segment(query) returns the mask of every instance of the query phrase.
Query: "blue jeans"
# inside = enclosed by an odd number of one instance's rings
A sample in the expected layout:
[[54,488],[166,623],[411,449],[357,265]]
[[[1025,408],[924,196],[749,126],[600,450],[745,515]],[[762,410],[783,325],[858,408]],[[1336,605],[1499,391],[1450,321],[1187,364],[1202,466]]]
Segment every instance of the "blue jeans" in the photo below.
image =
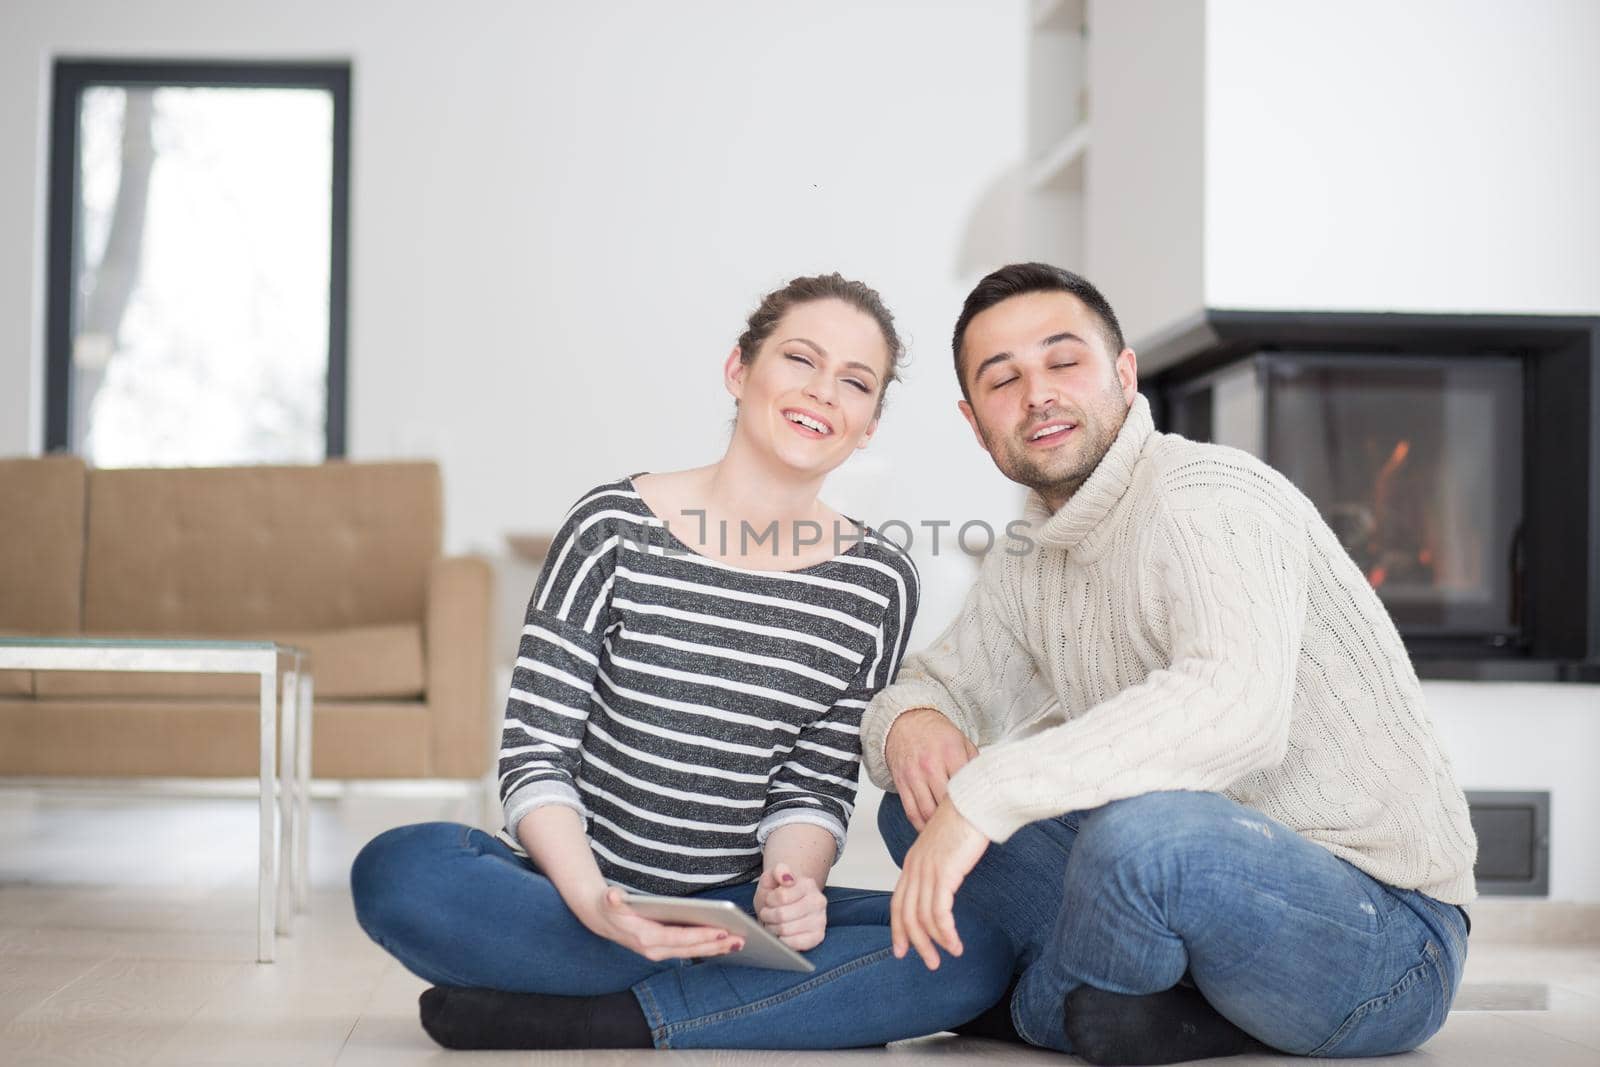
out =
[[[434,984],[577,996],[633,991],[645,1013],[657,1047],[809,1049],[876,1045],[946,1029],[974,1017],[1002,996],[1010,979],[1013,959],[1004,933],[975,910],[959,908],[966,952],[930,973],[913,953],[898,961],[890,952],[889,894],[842,888],[828,888],[828,931],[822,943],[805,954],[817,968],[810,974],[680,960],[655,962],[592,933],[575,918],[547,878],[493,835],[453,823],[428,823],[391,830],[371,841],[358,856],[350,873],[356,914],[364,930],[412,972]],[[732,901],[751,912],[754,884],[711,890],[699,896]]]
[[[1030,824],[986,853],[960,889],[958,900],[1003,924],[1019,964],[1010,1015],[1020,1035],[1033,1044],[1071,1053],[1063,1022],[1063,997],[1082,984],[1117,993],[1148,994],[1171,988],[1187,976],[1219,1013],[1265,1044],[1286,1052],[1331,1057],[1378,1056],[1415,1048],[1441,1028],[1461,978],[1467,948],[1464,912],[1415,891],[1386,886],[1274,820],[1215,793],[1157,792]],[[880,805],[879,829],[898,864],[917,836],[892,793]]]

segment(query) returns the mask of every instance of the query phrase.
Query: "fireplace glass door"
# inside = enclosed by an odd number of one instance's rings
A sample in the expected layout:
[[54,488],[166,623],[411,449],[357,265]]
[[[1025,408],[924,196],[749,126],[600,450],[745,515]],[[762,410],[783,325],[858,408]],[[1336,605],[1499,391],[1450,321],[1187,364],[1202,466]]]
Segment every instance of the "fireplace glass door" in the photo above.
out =
[[1522,363],[1510,357],[1403,357],[1277,352],[1254,357],[1179,393],[1173,406],[1177,432],[1247,448],[1281,471],[1312,500],[1404,633],[1411,637],[1478,638],[1495,645],[1512,644],[1521,628],[1519,536],[1523,511]]

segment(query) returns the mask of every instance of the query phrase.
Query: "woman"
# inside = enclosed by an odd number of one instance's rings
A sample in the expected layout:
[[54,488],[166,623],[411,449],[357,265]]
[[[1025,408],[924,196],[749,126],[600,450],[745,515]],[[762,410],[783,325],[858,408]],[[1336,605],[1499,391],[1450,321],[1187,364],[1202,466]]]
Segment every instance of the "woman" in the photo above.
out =
[[[723,368],[738,411],[727,453],[706,468],[620,479],[585,494],[564,520],[530,602],[505,718],[499,773],[507,828],[500,836],[441,822],[381,834],[358,855],[351,877],[358,920],[375,940],[435,987],[422,995],[423,1027],[444,1046],[462,1048],[692,1047],[822,1048],[874,1044],[944,1029],[975,1016],[1005,991],[1012,951],[981,916],[960,916],[967,950],[937,970],[891,954],[887,894],[823,887],[843,842],[856,792],[860,717],[870,696],[894,678],[917,607],[917,574],[902,551],[834,511],[817,499],[824,477],[870,440],[903,351],[890,314],[872,289],[836,275],[799,278],[763,298]],[[664,926],[629,911],[622,890],[733,901],[816,966],[814,974],[692,963],[742,948],[740,937],[715,928]]]

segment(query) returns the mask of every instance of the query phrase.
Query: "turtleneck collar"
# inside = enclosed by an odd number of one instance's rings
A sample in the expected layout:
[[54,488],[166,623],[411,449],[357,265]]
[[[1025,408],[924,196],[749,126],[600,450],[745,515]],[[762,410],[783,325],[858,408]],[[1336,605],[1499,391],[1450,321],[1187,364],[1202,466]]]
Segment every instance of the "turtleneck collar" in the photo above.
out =
[[1039,534],[1041,543],[1071,551],[1079,546],[1102,522],[1120,500],[1130,485],[1134,467],[1154,429],[1148,403],[1142,393],[1137,395],[1115,439],[1091,474],[1061,509],[1053,514],[1037,492],[1030,492],[1025,513]]

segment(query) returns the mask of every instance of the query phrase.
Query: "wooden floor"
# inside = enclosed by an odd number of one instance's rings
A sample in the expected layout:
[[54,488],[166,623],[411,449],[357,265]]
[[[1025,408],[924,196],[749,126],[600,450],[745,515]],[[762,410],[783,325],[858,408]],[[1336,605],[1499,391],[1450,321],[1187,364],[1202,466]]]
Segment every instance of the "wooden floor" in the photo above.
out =
[[[468,818],[464,801],[389,797],[317,802],[311,909],[279,943],[278,962],[254,964],[254,807],[241,799],[159,799],[25,793],[0,791],[0,1064],[71,1063],[163,1064],[406,1064],[448,1062],[612,1064],[669,1062],[698,1064],[848,1062],[902,1063],[935,1056],[941,1065],[1065,1062],[1053,1053],[940,1035],[873,1051],[826,1053],[737,1052],[448,1054],[432,1044],[417,1024],[416,997],[425,986],[367,940],[356,925],[343,878],[359,844],[385,826],[431,818]],[[1392,1062],[1493,1067],[1512,1064],[1600,1066],[1600,943],[1549,945],[1499,942],[1482,926],[1505,914],[1504,928],[1521,919],[1508,910],[1483,909],[1462,993],[1445,1030],[1418,1052]],[[887,878],[876,841],[854,840],[845,865],[854,865],[857,885]],[[1239,1066],[1297,1060],[1254,1057],[1220,1061]]]

